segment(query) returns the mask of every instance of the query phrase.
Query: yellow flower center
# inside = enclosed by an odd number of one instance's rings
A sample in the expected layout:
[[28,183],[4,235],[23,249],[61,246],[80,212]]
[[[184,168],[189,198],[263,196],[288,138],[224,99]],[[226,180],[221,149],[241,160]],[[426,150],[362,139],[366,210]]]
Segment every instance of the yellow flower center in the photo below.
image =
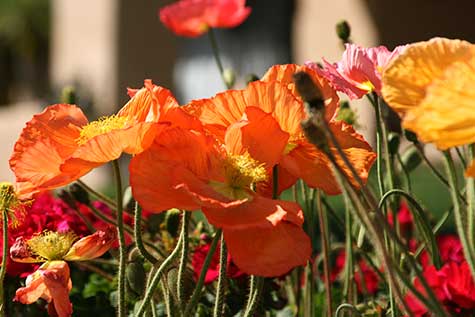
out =
[[71,232],[66,232],[62,233],[49,231],[45,231],[28,240],[28,246],[32,252],[36,255],[46,260],[61,260],[66,254],[70,249],[73,243],[77,240],[77,236]]
[[374,91],[375,88],[373,84],[369,80],[362,83],[357,84],[357,87],[363,90],[370,92]]
[[96,136],[108,133],[114,130],[121,129],[125,127],[127,121],[127,117],[123,116],[111,115],[113,116],[108,116],[102,117],[95,121],[90,122],[81,129],[79,138],[76,140],[79,145],[81,145],[85,143]]
[[13,184],[6,182],[0,182],[0,216],[3,211],[6,211],[11,222],[11,226],[14,227],[18,225],[18,221],[17,216],[21,216],[24,212],[24,207],[30,203],[28,200],[24,202],[19,199],[16,194]]
[[242,155],[228,155],[225,161],[224,168],[226,183],[212,182],[211,185],[215,190],[227,197],[234,199],[241,199],[250,198],[249,190],[254,190],[257,183],[267,180],[267,173],[264,164],[260,163],[254,159],[247,153]]

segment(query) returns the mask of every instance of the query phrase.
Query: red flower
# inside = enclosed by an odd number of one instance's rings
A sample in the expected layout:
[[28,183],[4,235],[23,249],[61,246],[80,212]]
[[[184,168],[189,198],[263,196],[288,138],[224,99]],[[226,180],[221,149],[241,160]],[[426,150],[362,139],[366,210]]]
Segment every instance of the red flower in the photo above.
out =
[[[17,238],[21,236],[27,239],[38,233],[42,232],[45,230],[62,232],[73,231],[80,237],[84,236],[90,233],[84,223],[75,212],[65,203],[62,200],[55,197],[49,192],[45,192],[37,195],[31,206],[25,207],[26,217],[24,217],[18,226],[9,229],[9,246],[11,247]],[[14,262],[8,259],[7,268],[7,273],[12,276],[16,276],[25,277],[36,269],[39,265]],[[0,243],[2,243],[2,238],[0,235]]]
[[[361,259],[358,262],[355,269],[354,276],[355,281],[359,293],[375,294],[379,287],[379,277],[375,271],[371,267],[367,265],[365,261]],[[343,272],[344,267],[346,259],[345,251],[341,251],[337,256],[335,261],[335,265],[331,272],[331,281],[335,281],[338,277],[339,274]]]
[[[454,262],[458,264],[462,263],[465,259],[464,257],[462,245],[458,236],[449,234],[447,235],[442,235],[437,237],[437,243],[442,263],[450,262]],[[420,258],[421,263],[423,267],[427,267],[430,263],[429,261],[429,257],[426,251],[423,251]]]
[[[398,212],[397,215],[398,222],[401,233],[405,236],[410,234],[413,228],[413,224],[414,222],[412,214],[410,211],[406,202],[402,201]],[[393,216],[392,212],[389,212],[387,216],[388,222],[392,228],[393,225]]]
[[[193,270],[194,276],[196,280],[198,279],[202,269],[204,261],[209,252],[211,244],[207,242],[207,244],[196,247],[193,254],[192,263]],[[219,244],[213,255],[212,259],[205,277],[205,284],[209,284],[218,278],[220,266],[219,264],[220,252],[220,246]],[[239,269],[232,260],[231,256],[228,251],[226,274],[227,278],[237,278],[246,274]]]
[[159,13],[161,22],[168,28],[178,35],[189,37],[197,37],[206,32],[210,27],[215,28],[232,28],[239,25],[249,16],[251,9],[245,6],[245,0],[180,0],[161,9]]
[[[425,267],[423,273],[428,284],[434,292],[437,298],[444,306],[446,310],[454,316],[472,316],[475,312],[475,284],[472,277],[468,263],[465,261],[460,264],[453,262],[446,263],[439,271],[433,266]],[[406,295],[406,302],[416,317],[422,317],[428,315],[428,310],[411,294]],[[417,290],[424,294],[426,294],[419,280],[415,278],[414,285]]]

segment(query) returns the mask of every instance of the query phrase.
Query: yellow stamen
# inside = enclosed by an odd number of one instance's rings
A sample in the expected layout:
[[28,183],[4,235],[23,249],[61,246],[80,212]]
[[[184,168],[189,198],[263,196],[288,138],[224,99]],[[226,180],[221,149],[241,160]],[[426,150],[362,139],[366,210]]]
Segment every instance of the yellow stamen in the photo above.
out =
[[224,170],[226,181],[225,183],[213,182],[211,184],[215,190],[228,197],[234,199],[242,199],[249,198],[248,190],[254,190],[257,183],[267,180],[267,173],[264,164],[260,163],[252,158],[248,153],[241,155],[228,155],[224,165]]
[[16,213],[20,215],[24,213],[24,207],[30,203],[28,201],[22,202],[17,196],[15,190],[14,185],[8,182],[0,182],[0,213],[6,211],[11,222],[12,227],[18,226],[18,221]]
[[363,90],[370,92],[374,91],[375,88],[373,84],[369,80],[358,84],[357,87]]
[[95,121],[93,121],[88,124],[81,129],[79,138],[76,140],[79,145],[81,145],[85,143],[94,137],[100,135],[105,134],[114,130],[121,129],[125,127],[127,121],[127,117],[123,116],[111,115],[113,116],[108,116],[102,117]]
[[46,260],[61,260],[64,256],[70,249],[72,245],[78,238],[74,233],[70,232],[66,232],[62,233],[49,231],[45,231],[28,240],[28,246],[33,253],[38,256]]

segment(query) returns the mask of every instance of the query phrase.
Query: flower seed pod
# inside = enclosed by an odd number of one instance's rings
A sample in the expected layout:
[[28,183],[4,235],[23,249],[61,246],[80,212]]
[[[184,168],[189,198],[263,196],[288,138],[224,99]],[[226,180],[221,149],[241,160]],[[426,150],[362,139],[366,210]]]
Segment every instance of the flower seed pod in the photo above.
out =
[[136,293],[140,296],[143,294],[145,288],[146,276],[145,270],[142,263],[139,261],[134,261],[127,264],[126,270],[126,276],[128,283],[129,287]]

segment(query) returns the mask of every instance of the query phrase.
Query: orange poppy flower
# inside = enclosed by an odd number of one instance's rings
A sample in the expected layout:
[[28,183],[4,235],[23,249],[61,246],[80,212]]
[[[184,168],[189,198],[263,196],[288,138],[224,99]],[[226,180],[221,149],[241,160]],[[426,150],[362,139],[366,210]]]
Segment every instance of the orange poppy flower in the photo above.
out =
[[161,9],[159,13],[161,22],[168,28],[178,35],[188,37],[197,37],[208,31],[209,28],[232,28],[239,25],[249,16],[251,9],[245,6],[245,0],[180,0]]
[[[145,209],[160,212],[173,207],[190,210],[201,209],[210,223],[222,229],[230,252],[237,266],[246,273],[264,276],[277,276],[285,273],[296,266],[304,265],[310,256],[311,248],[309,238],[302,229],[303,217],[300,206],[296,203],[270,199],[258,194],[254,190],[260,183],[265,181],[269,172],[277,162],[288,140],[288,133],[282,131],[273,117],[259,109],[249,107],[248,116],[260,116],[259,123],[241,120],[229,126],[223,137],[223,143],[218,142],[214,136],[177,127],[168,129],[159,137],[149,149],[134,157],[130,164],[130,182],[134,197]],[[261,128],[261,134],[254,133]]]
[[[404,128],[415,132],[420,140],[424,142],[433,142],[439,149],[444,150],[452,147],[475,143],[475,45],[464,41],[435,38],[428,41],[411,44],[404,53],[393,61],[383,75],[383,95],[388,104],[402,115]],[[471,165],[465,173],[470,176],[475,176],[475,165],[472,161]]]
[[28,276],[26,280],[26,286],[19,288],[16,292],[14,300],[26,304],[30,304],[36,302],[40,297],[48,302],[48,310],[51,316],[66,317],[72,316],[72,306],[69,299],[69,292],[72,287],[68,264],[64,261],[84,261],[96,258],[101,256],[108,251],[116,239],[115,231],[112,227],[104,231],[98,231],[91,235],[82,238],[75,242],[77,238],[73,233],[44,232],[27,240],[19,237],[15,243],[10,249],[10,255],[13,260],[18,262],[29,263],[45,262],[33,273]]
[[10,159],[10,166],[16,176],[18,183],[22,184],[23,188],[29,188],[31,192],[56,188],[67,184],[86,174],[92,169],[105,163],[117,159],[122,153],[135,154],[139,153],[148,147],[152,142],[155,136],[169,124],[157,121],[172,120],[175,116],[178,122],[185,123],[187,115],[180,110],[171,92],[161,87],[155,86],[149,81],[145,81],[146,87],[137,91],[129,102],[115,115],[103,117],[96,121],[90,122],[76,105],[58,104],[47,107],[42,113],[36,115],[27,123],[14,147],[14,151]]
[[[286,144],[277,161],[279,165],[279,192],[291,186],[299,178],[303,179],[309,186],[322,189],[328,194],[340,194],[339,186],[333,176],[331,165],[325,154],[318,150],[305,139],[300,124],[302,120],[306,118],[303,102],[296,92],[292,79],[293,74],[299,71],[304,71],[308,72],[323,95],[326,107],[326,118],[332,130],[346,154],[357,170],[361,179],[366,181],[370,169],[376,157],[368,143],[349,125],[335,119],[338,102],[338,97],[327,81],[311,69],[307,67],[290,64],[274,66],[265,74],[261,81],[251,82],[245,90],[229,90],[210,99],[195,100],[185,107],[187,111],[196,116],[204,123],[206,129],[222,140],[225,131],[232,124],[240,120],[245,114],[250,122],[258,126],[259,116],[249,116],[247,108],[257,108],[274,118],[282,132],[288,133],[289,137]],[[271,186],[269,182],[261,185],[260,190],[269,194]],[[340,162],[341,166],[349,176],[350,172],[346,167],[344,163]],[[266,133],[262,129],[255,132],[257,135]],[[357,186],[356,182],[348,176],[352,183]],[[267,139],[271,144],[274,139]],[[337,149],[331,148],[335,153]]]

